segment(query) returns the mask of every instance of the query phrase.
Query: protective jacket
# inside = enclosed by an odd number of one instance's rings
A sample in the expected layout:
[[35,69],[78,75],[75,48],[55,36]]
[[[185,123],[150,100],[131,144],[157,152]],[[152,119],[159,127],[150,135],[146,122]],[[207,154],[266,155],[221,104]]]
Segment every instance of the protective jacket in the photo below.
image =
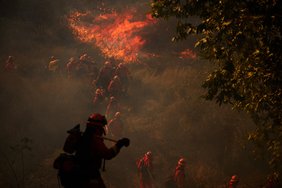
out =
[[116,156],[119,152],[120,149],[115,145],[108,149],[104,143],[104,140],[99,136],[103,136],[92,130],[86,130],[84,133],[80,147],[77,152],[76,157],[77,161],[80,166],[79,168],[80,174],[80,178],[79,176],[80,182],[80,188],[105,188],[105,185],[102,179],[100,174],[100,170],[102,166],[102,163],[103,159],[109,160]]
[[140,159],[137,163],[138,170],[140,183],[140,188],[153,188],[154,186],[154,180],[152,160],[148,157],[145,155],[144,157]]

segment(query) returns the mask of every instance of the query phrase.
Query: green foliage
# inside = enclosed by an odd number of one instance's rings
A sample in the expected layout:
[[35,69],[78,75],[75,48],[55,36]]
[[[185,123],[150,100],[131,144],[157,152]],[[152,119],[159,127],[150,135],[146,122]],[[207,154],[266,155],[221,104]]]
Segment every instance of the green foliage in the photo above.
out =
[[203,84],[203,87],[207,89],[206,99],[213,100],[220,104],[227,103],[232,104],[233,107],[248,112],[252,117],[257,126],[256,130],[250,134],[249,140],[255,141],[259,148],[264,150],[268,158],[269,164],[275,172],[281,172],[282,142],[282,102],[281,98],[282,72],[281,66],[282,54],[282,2],[275,0],[271,1],[267,0],[240,0],[236,1],[226,0],[217,1],[197,0],[154,0],[151,4],[152,10],[152,15],[157,18],[163,18],[176,17],[178,21],[177,28],[177,34],[174,40],[182,40],[191,35],[195,35],[198,39],[195,45],[198,48],[200,56],[216,64],[215,70],[211,73]]

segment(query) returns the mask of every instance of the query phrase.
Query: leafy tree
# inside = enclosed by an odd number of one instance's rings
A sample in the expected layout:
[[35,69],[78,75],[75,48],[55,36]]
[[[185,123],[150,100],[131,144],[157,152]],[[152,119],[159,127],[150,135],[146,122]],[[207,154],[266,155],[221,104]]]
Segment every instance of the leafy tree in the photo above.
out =
[[282,128],[281,124],[282,120],[282,92],[281,88],[282,84],[282,68],[281,64],[282,58],[282,1],[276,0],[221,0],[217,1],[205,0],[153,0],[151,3],[152,15],[157,18],[164,18],[175,17],[178,22],[176,30],[178,32],[173,40],[181,40],[185,39],[190,35],[195,35],[197,38],[196,46],[199,52],[200,56],[214,63],[215,67],[213,71],[203,83],[203,87],[207,89],[206,100],[215,100],[220,104],[229,103],[235,108],[248,112],[253,119],[256,125],[256,130],[250,133],[249,140],[255,141],[260,151],[263,151],[268,160],[270,166],[274,173],[281,174],[282,140]]

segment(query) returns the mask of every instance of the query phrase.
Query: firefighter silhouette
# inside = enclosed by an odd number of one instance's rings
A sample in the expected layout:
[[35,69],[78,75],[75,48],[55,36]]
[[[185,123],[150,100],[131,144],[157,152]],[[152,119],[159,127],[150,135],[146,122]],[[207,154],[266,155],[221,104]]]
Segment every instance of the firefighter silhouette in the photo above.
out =
[[117,140],[113,146],[109,148],[105,145],[104,141],[105,137],[103,137],[105,134],[105,126],[107,123],[105,116],[95,113],[89,116],[85,131],[82,134],[78,145],[77,150],[74,155],[74,163],[70,168],[74,169],[72,175],[65,178],[63,186],[66,188],[104,188],[106,187],[100,173],[100,168],[101,170],[103,160],[109,160],[117,156],[121,148],[125,146],[128,147],[130,142],[128,138],[124,138]]

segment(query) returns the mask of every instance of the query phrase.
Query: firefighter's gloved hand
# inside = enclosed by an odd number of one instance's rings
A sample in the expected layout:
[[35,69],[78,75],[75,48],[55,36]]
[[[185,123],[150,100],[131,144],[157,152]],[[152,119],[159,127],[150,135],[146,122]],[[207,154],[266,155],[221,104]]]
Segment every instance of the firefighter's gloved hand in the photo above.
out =
[[128,147],[130,143],[130,140],[127,138],[123,138],[119,140],[118,140],[116,144],[116,145],[118,148],[122,148],[124,146]]

